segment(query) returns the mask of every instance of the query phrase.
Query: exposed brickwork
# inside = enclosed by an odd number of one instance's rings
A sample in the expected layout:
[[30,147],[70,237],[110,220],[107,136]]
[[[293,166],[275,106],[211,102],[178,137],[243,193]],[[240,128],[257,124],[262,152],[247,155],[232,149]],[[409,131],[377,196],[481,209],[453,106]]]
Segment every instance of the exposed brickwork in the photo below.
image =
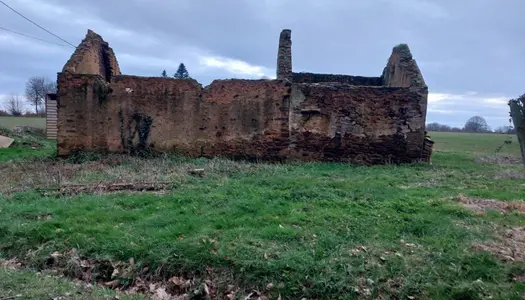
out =
[[290,31],[282,31],[278,60],[284,67],[278,68],[279,80],[217,80],[203,89],[196,81],[154,77],[142,77],[112,74],[109,78],[104,73],[82,74],[71,68],[58,75],[59,90],[58,145],[59,155],[67,155],[78,149],[113,152],[134,153],[144,150],[173,151],[192,156],[223,156],[235,158],[274,160],[336,161],[367,164],[415,162],[430,159],[429,147],[424,143],[425,123],[428,90],[412,59],[407,60],[406,53],[394,51],[386,69],[388,86],[381,84],[384,77],[367,77],[291,72],[291,49],[285,44],[289,41]]
[[391,87],[426,87],[426,85],[419,68],[416,62],[413,58],[408,46],[405,44],[401,44],[393,48],[392,53],[382,75],[383,79],[383,85]]
[[292,96],[291,119],[291,130],[297,154],[308,157],[313,160],[341,161],[370,164],[392,162],[411,162],[421,158],[424,134],[423,108],[420,94],[407,88],[399,88],[354,86],[336,83],[315,84],[302,84],[294,85]]
[[203,89],[196,81],[165,78],[154,78],[117,75],[106,87],[107,94],[97,93],[95,85],[104,86],[103,78],[98,76],[62,73],[59,77],[60,88],[59,143],[59,155],[66,155],[75,148],[90,149],[115,152],[132,152],[141,149],[139,134],[147,119],[151,119],[151,125],[148,130],[147,146],[159,151],[176,151],[195,156],[204,155],[211,156],[219,154],[236,157],[272,159],[279,155],[280,150],[287,147],[285,140],[288,136],[288,117],[287,106],[290,87],[279,81],[255,80],[216,80],[208,87]]
[[373,77],[353,76],[349,75],[327,74],[321,74],[304,72],[298,73],[293,72],[293,83],[318,83],[329,82],[346,83],[352,85],[375,86],[383,86],[383,81],[382,77]]
[[277,67],[277,79],[281,80],[285,80],[292,81],[292,51],[291,30],[286,29],[281,32],[279,42],[278,52]]
[[115,55],[108,43],[103,40],[101,36],[90,30],[89,29],[87,34],[63,68],[62,72],[68,72],[82,74],[99,74],[109,80],[112,75],[120,75],[120,69]]

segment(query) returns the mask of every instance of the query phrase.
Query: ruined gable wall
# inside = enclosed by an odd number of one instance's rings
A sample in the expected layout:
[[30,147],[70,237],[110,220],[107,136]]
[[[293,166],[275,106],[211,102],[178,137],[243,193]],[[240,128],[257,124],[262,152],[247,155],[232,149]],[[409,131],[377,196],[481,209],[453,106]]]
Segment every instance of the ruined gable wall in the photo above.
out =
[[111,76],[120,75],[120,68],[113,50],[110,48],[108,43],[103,40],[101,36],[89,30],[86,36],[82,41],[63,68],[62,72],[68,72],[82,74],[97,74],[103,76],[108,82]]
[[420,70],[416,62],[413,58],[409,48],[406,44],[401,44],[393,48],[392,53],[383,72],[383,85],[391,87],[427,87]]
[[293,72],[293,83],[316,83],[331,82],[346,83],[352,85],[375,86],[383,86],[383,81],[382,77],[374,77],[354,76],[350,75],[328,74],[324,74],[304,72],[297,73]]

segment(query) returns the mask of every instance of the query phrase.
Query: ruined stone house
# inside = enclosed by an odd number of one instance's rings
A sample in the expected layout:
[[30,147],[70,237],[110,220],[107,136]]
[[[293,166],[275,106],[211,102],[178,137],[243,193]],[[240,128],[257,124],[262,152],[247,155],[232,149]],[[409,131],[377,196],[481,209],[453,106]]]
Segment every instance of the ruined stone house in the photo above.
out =
[[245,159],[323,161],[332,161],[371,164],[429,161],[431,148],[425,138],[425,123],[428,89],[407,45],[394,46],[390,59],[379,77],[305,73],[294,73],[292,67],[291,30],[283,30],[279,39],[276,80],[214,80],[207,88],[192,79],[179,79],[122,75],[114,52],[100,36],[90,30],[58,75],[58,107],[57,134],[58,154],[63,157],[77,150],[105,152],[134,153],[145,151],[176,152],[192,156],[220,156]]

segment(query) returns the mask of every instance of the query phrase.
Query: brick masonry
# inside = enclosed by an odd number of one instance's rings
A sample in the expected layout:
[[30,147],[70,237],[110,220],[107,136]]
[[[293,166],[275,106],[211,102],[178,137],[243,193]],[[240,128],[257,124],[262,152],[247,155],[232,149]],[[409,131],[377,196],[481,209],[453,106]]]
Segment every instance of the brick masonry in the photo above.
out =
[[277,62],[277,80],[285,80],[292,81],[292,52],[291,30],[287,29],[281,31],[279,41]]
[[291,32],[286,30],[281,35],[278,54],[277,80],[216,80],[204,88],[195,80],[120,75],[116,59],[106,42],[90,31],[79,48],[58,76],[58,154],[64,156],[76,150],[87,150],[105,152],[136,153],[143,150],[166,152],[172,151],[192,156],[221,156],[244,159],[321,161],[336,161],[362,164],[401,163],[430,159],[425,154],[424,129],[428,91],[412,57],[408,59],[405,48],[395,49],[381,77],[366,77],[324,74],[303,75],[300,81],[296,75],[313,73],[291,73]]

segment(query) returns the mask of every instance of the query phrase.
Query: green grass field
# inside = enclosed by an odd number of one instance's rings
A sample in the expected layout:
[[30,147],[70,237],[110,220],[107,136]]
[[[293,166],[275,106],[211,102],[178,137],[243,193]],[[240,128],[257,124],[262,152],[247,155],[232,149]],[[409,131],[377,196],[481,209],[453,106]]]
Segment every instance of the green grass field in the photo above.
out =
[[[516,135],[500,134],[472,133],[431,132],[428,133],[435,142],[434,150],[437,151],[478,154],[494,154],[516,156],[516,157],[520,156],[520,152]],[[499,152],[495,152],[497,148],[504,145]],[[505,141],[511,141],[511,144],[505,144]]]
[[123,295],[119,295],[112,291],[106,289],[96,288],[90,289],[76,285],[63,278],[44,273],[38,273],[27,270],[14,270],[6,268],[0,268],[0,299],[4,300],[13,299],[56,299],[79,300],[97,300],[120,299],[126,300],[141,299],[137,297],[130,297]]
[[[94,157],[84,157],[85,163],[30,158],[30,163],[3,160],[0,165],[0,254],[6,258],[16,257],[35,270],[56,269],[71,278],[86,273],[67,253],[73,247],[85,259],[99,262],[95,270],[101,282],[119,280],[120,287],[135,286],[137,278],[155,280],[167,279],[172,277],[192,279],[190,287],[175,284],[178,292],[192,294],[196,290],[208,289],[213,299],[225,299],[232,286],[241,289],[234,295],[240,299],[254,289],[272,299],[411,299],[522,299],[525,290],[525,263],[518,259],[509,263],[488,252],[473,249],[473,245],[487,243],[501,236],[502,229],[525,226],[525,216],[516,212],[502,214],[495,212],[475,213],[462,207],[456,200],[458,196],[509,201],[523,201],[525,196],[524,169],[518,164],[479,162],[478,156],[492,157],[496,148],[505,141],[506,136],[445,133],[429,133],[436,143],[431,165],[415,165],[362,167],[330,163],[258,164],[215,159],[191,159],[169,156],[146,160],[116,156],[98,160]],[[61,279],[38,277],[33,272],[11,270],[0,272],[0,291],[11,291],[3,297],[19,294],[26,299],[46,299],[42,295],[62,296],[75,292],[92,297]],[[169,181],[172,188],[156,192],[93,193],[64,196],[36,193],[35,187],[52,187],[58,184],[97,184],[122,182]],[[516,157],[519,151],[515,140],[498,154]],[[205,169],[203,177],[191,175],[189,171],[196,168]],[[51,253],[68,258],[50,263]],[[107,264],[128,266],[126,273],[116,267],[109,268]],[[110,293],[100,288],[99,293]]]
[[34,117],[0,117],[0,127],[2,127],[12,129],[16,127],[17,126],[27,126],[39,128],[43,128],[43,130],[46,126],[46,118]]

